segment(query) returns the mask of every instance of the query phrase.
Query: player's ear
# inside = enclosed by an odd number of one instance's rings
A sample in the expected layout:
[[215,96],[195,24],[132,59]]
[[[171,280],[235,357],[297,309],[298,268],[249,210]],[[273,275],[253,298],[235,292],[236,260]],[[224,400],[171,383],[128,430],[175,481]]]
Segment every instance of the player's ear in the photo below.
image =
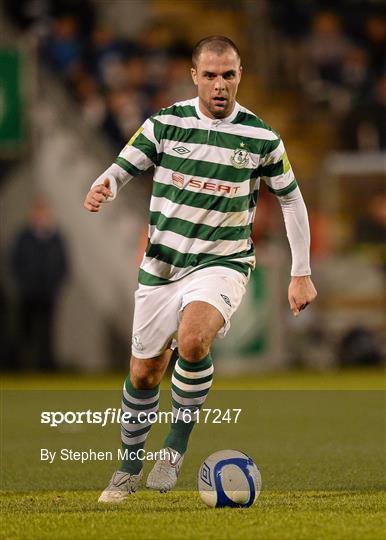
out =
[[191,69],[191,73],[192,79],[195,85],[197,86],[198,84],[197,76],[197,72],[195,68],[192,67]]
[[241,65],[240,64],[239,71],[239,80],[241,80],[242,73],[243,69]]

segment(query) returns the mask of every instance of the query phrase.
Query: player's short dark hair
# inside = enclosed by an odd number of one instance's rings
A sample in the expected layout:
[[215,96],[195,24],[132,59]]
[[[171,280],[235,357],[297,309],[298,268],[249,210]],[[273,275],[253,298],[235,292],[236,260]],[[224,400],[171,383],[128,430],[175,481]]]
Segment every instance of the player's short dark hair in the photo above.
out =
[[238,48],[232,40],[225,36],[213,35],[215,36],[209,36],[202,39],[194,46],[192,53],[192,63],[195,68],[197,65],[198,59],[204,48],[219,55],[223,54],[226,50],[230,48],[234,50],[240,60],[241,56]]

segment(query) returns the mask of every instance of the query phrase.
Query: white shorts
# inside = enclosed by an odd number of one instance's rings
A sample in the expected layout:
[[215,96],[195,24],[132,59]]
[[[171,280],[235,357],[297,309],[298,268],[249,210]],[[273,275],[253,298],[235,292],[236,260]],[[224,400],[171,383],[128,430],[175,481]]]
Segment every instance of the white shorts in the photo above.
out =
[[217,337],[224,337],[229,329],[230,325],[230,318],[239,306],[245,291],[248,277],[238,271],[224,267],[216,266],[195,271],[174,283],[158,286],[148,286],[140,284],[135,293],[135,302],[133,326],[132,353],[136,358],[152,358],[163,353],[171,341],[177,339],[177,332],[180,319],[183,309],[190,303],[194,301],[204,301],[217,308],[224,318],[225,323],[218,333]]

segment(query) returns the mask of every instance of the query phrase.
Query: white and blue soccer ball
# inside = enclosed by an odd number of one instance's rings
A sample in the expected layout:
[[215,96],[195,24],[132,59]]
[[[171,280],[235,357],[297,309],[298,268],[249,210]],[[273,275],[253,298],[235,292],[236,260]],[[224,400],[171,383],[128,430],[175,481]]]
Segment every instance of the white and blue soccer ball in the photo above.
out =
[[257,498],[260,493],[262,484],[260,472],[252,459],[247,455],[241,452],[233,450],[223,450],[211,454],[201,465],[198,476],[198,488],[199,494],[202,500],[207,506],[220,508],[225,507],[248,507],[254,504]]

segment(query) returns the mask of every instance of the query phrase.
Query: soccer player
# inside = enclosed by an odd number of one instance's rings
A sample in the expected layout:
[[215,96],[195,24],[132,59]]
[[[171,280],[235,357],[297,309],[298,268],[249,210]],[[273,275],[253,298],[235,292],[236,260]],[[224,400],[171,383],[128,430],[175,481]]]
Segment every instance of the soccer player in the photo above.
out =
[[250,273],[254,266],[254,248],[250,236],[261,178],[277,197],[281,205],[292,255],[292,268],[288,294],[290,308],[296,317],[317,295],[310,276],[309,251],[309,226],[305,205],[280,137],[257,116],[235,101],[242,73],[239,50],[231,40],[222,36],[211,36],[200,41],[193,49],[191,74],[198,93],[196,98],[175,104],[160,111],[146,121],[130,140],[114,163],[93,183],[83,205],[91,212],[98,212],[105,202],[113,200],[121,188],[135,176],[154,166],[148,243],[139,272],[139,284],[135,297],[130,373],[123,385],[122,411],[131,413],[130,420],[121,424],[122,448],[128,452],[98,501],[105,502],[121,502],[139,487],[142,477],[142,463],[137,450],[143,450],[151,424],[143,421],[144,414],[158,411],[159,385],[169,362],[175,340],[178,344],[178,356],[172,377],[172,400],[175,419],[165,440],[163,454],[147,477],[146,487],[163,492],[175,487],[194,422],[185,422],[180,415],[183,410],[198,411],[202,406],[212,384],[213,367],[210,349],[213,338],[227,334],[231,317],[241,302]]

